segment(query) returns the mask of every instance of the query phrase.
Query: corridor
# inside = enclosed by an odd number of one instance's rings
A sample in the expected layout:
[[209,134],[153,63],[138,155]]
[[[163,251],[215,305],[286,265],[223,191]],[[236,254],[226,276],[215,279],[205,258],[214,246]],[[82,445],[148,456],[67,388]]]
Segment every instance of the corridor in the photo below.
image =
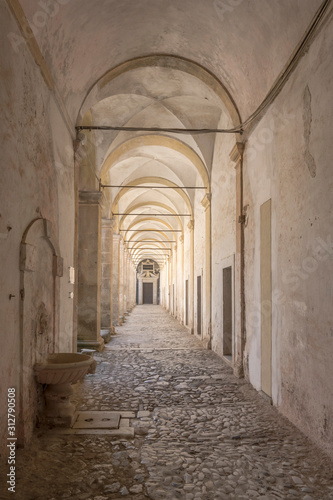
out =
[[123,411],[123,424],[134,430],[134,437],[124,438],[102,431],[80,434],[62,434],[69,431],[39,429],[39,437],[24,449],[18,451],[17,484],[16,500],[69,500],[162,499],[206,500],[233,499],[282,499],[323,500],[333,499],[333,472],[330,460],[282,416],[245,381],[234,376],[230,367],[213,351],[204,349],[200,339],[192,335],[160,306],[144,305],[135,308],[101,353],[96,353],[97,366],[96,373],[88,375],[74,387],[77,411]]

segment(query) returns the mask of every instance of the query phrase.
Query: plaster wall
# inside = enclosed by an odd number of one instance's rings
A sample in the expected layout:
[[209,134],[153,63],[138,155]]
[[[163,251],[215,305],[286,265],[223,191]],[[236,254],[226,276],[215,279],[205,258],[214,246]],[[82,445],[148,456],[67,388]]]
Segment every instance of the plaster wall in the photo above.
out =
[[332,225],[333,211],[330,139],[333,122],[333,110],[331,105],[333,70],[331,62],[331,51],[333,34],[332,22],[322,29],[282,92],[253,132],[246,146],[244,164],[244,205],[249,205],[247,226],[245,230],[245,252],[246,330],[247,334],[246,357],[249,363],[249,379],[257,389],[261,389],[260,308],[260,205],[268,199],[272,199],[272,388],[272,400],[286,416],[331,454],[333,447],[333,427],[329,417],[333,412],[333,398],[331,378],[333,347],[332,286],[333,264],[333,242]]
[[59,352],[76,352],[77,348],[76,341],[76,331],[73,331],[73,299],[70,295],[74,290],[74,285],[69,282],[69,267],[74,267],[74,244],[75,222],[75,202],[74,157],[72,140],[55,103],[53,99],[50,102],[50,112],[51,118],[53,157],[54,169],[56,177],[58,205],[58,238],[61,256],[64,260],[64,275],[60,282],[60,303],[61,301],[59,324]]
[[[0,395],[0,408],[6,408],[7,388],[15,386],[17,394],[17,411],[20,411],[20,351],[21,347],[20,332],[20,272],[19,261],[22,236],[28,225],[36,218],[47,218],[52,224],[54,233],[60,247],[60,254],[64,259],[64,270],[73,265],[74,198],[73,194],[74,170],[71,138],[67,132],[51,95],[30,53],[25,45],[21,43],[19,52],[14,50],[7,36],[9,32],[16,33],[19,37],[19,31],[4,1],[0,6],[1,67],[2,81],[0,92],[2,119],[0,126],[0,134],[3,139],[1,156],[2,164],[1,171],[0,194],[1,203],[0,232],[1,288],[4,299],[0,305],[1,327],[1,341],[6,349],[6,355],[2,360],[0,371],[1,382]],[[68,298],[68,291],[73,291],[65,275],[60,281],[60,330],[56,349],[72,350],[73,301]],[[2,412],[0,419],[0,432],[1,452],[5,455],[7,416]],[[32,332],[23,332],[23,336],[29,336]],[[31,377],[32,373],[24,373],[24,376]],[[9,300],[9,294],[16,295]]]
[[223,356],[223,288],[222,284],[223,268],[232,266],[232,272],[234,275],[234,259],[236,239],[235,231],[236,221],[236,199],[235,164],[230,160],[229,155],[234,145],[235,141],[234,137],[227,135],[222,136],[218,134],[215,145],[211,183],[212,197],[212,231],[211,235],[212,245],[212,349],[220,355]]

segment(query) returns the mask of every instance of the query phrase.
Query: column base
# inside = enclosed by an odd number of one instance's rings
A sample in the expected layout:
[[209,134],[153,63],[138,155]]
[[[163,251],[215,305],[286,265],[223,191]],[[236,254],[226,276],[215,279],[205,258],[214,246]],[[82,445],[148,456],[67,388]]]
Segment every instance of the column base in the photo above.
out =
[[71,403],[70,398],[73,392],[73,390],[70,383],[64,384],[49,385],[44,394],[46,405],[44,416],[45,423],[54,427],[64,427],[68,428],[72,426],[74,419],[75,406]]
[[239,360],[237,360],[234,365],[233,372],[234,375],[238,378],[244,378],[244,374],[243,363]]
[[102,328],[100,334],[101,332],[101,337],[103,338],[104,342],[104,343],[108,343],[111,339],[111,333],[109,328]]
[[[106,327],[101,328],[101,332],[103,331],[107,331],[111,334],[109,335],[114,335],[116,334],[115,330],[115,326],[111,325],[112,326]],[[102,332],[101,335],[102,337]]]
[[104,349],[104,342],[103,338],[98,339],[100,340],[80,340],[78,339],[77,343],[77,347],[80,349],[85,348],[94,349],[97,351],[103,351]]

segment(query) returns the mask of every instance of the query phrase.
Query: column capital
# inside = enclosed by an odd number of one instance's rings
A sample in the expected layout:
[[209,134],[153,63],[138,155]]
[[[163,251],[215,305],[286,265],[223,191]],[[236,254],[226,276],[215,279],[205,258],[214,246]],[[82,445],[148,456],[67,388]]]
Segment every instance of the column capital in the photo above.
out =
[[212,194],[210,193],[206,193],[204,197],[201,202],[202,205],[205,209],[205,211],[210,207],[211,203]]
[[229,155],[230,159],[234,162],[237,163],[242,159],[244,150],[244,144],[240,142],[237,142],[234,146]]
[[191,231],[194,229],[194,219],[191,219],[187,225],[187,226],[190,232]]
[[179,238],[179,241],[182,245],[184,241],[184,236],[182,233]]
[[102,199],[103,193],[99,191],[80,191],[79,194],[79,203],[81,204],[96,205],[100,205],[102,201]]
[[101,221],[101,225],[103,229],[112,229],[114,227],[115,221],[116,220],[112,219],[102,218]]

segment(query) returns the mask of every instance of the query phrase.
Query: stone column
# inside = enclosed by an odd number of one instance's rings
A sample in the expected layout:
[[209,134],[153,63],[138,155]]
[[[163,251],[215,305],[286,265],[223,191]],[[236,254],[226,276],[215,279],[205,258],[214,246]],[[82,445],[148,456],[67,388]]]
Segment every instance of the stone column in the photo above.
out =
[[119,322],[119,263],[120,241],[120,235],[113,233],[112,242],[112,325],[117,327],[120,323]]
[[203,319],[204,317],[203,326],[203,338],[205,342],[206,347],[209,348],[211,347],[211,193],[206,193],[201,203],[205,210],[205,262],[204,283],[203,306]]
[[135,282],[136,275],[133,266],[132,260],[130,260],[130,274],[131,278],[130,283],[130,294],[131,306],[131,310],[135,307],[136,299],[136,289],[135,291],[136,284],[136,280]]
[[153,284],[153,304],[156,305],[157,305],[157,283],[158,279],[156,279],[158,278],[154,279]]
[[190,232],[190,264],[189,287],[189,325],[188,325],[193,335],[194,329],[194,305],[195,301],[194,292],[194,220],[191,219],[187,226]]
[[136,304],[136,270],[132,262],[132,303],[134,308]]
[[184,237],[182,233],[180,237],[179,236],[179,241],[181,245],[180,247],[181,257],[181,272],[180,276],[181,284],[180,288],[181,290],[181,297],[179,298],[180,306],[180,310],[181,312],[180,317],[181,323],[185,325],[185,292],[184,271]]
[[128,274],[127,287],[127,309],[129,313],[132,311],[134,305],[133,303],[132,290],[133,282],[132,263],[130,255],[128,255],[128,262],[127,267],[128,265],[128,271],[127,276]]
[[87,192],[79,192],[79,237],[78,260],[78,347],[82,348],[85,347],[91,348],[101,351],[104,347],[104,342],[100,335],[100,310],[101,264],[101,207],[100,207],[102,192]]
[[123,303],[122,307],[123,311],[123,320],[125,323],[127,311],[126,307],[127,303],[127,299],[126,295],[127,289],[127,251],[125,247],[124,242],[122,246],[123,247],[122,262],[122,281],[123,285],[122,289],[123,295],[122,301]]
[[128,262],[129,264],[129,258],[128,251],[126,248],[125,255],[125,271],[124,290],[124,305],[125,315],[128,316],[129,312],[129,293],[128,295],[129,289],[129,267]]
[[143,282],[142,278],[138,278],[138,304],[141,305],[143,304]]
[[245,344],[245,319],[244,314],[245,310],[244,285],[244,235],[243,212],[243,172],[242,174],[244,144],[237,142],[230,154],[231,161],[235,162],[236,176],[236,244],[235,267],[235,329],[235,338],[233,343],[234,351],[234,374],[240,378],[244,376],[243,355]]
[[119,324],[121,325],[124,321],[125,320],[124,313],[124,250],[122,238],[120,239],[119,248],[118,272],[119,280],[118,297],[119,297],[118,301],[119,305]]
[[174,244],[173,266],[173,276],[172,280],[173,288],[173,315],[176,319],[177,317],[177,270],[178,272],[177,265],[177,257],[178,257],[177,253],[178,247],[177,248],[177,243]]
[[114,333],[114,328],[112,325],[112,244],[113,220],[107,219],[102,219],[101,255],[101,329],[110,331],[110,333]]

